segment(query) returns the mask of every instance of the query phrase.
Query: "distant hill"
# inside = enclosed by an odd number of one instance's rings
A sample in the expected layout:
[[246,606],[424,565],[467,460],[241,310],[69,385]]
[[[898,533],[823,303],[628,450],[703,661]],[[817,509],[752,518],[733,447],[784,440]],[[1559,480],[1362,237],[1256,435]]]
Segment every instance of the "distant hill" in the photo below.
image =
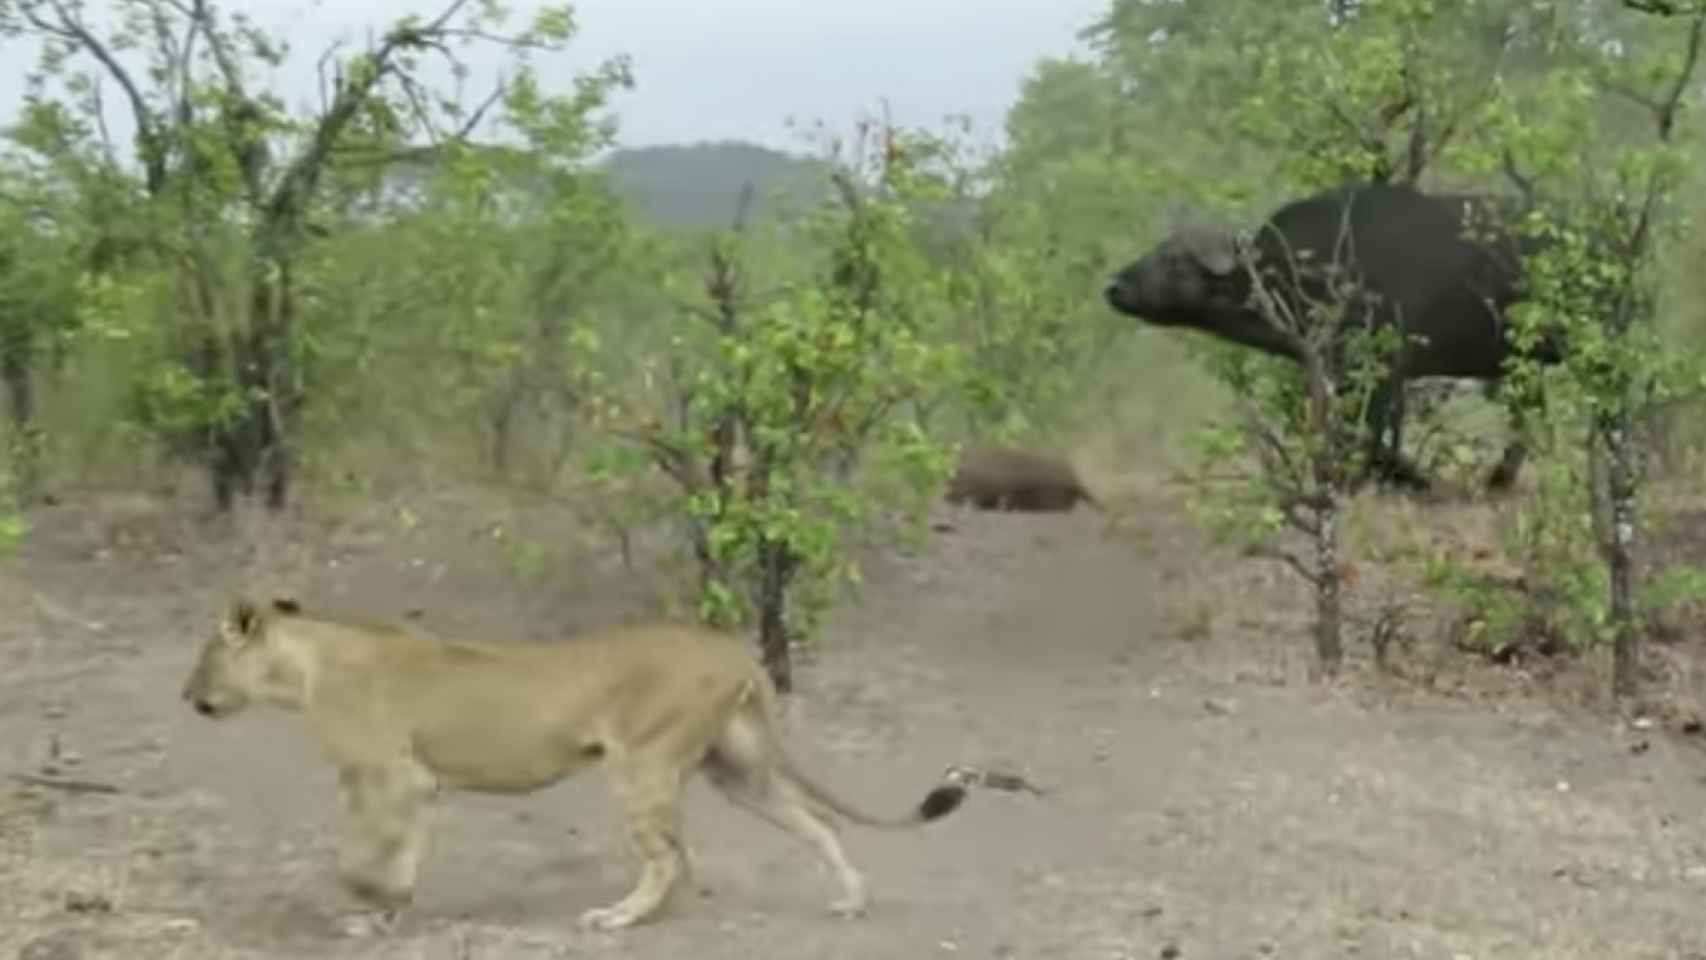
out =
[[756,190],[752,215],[759,215],[776,191],[786,191],[792,204],[806,204],[824,196],[827,187],[819,161],[736,140],[706,143],[629,148],[613,152],[603,163],[615,191],[631,201],[644,217],[662,225],[692,229],[726,226],[732,222],[743,186],[751,181]]

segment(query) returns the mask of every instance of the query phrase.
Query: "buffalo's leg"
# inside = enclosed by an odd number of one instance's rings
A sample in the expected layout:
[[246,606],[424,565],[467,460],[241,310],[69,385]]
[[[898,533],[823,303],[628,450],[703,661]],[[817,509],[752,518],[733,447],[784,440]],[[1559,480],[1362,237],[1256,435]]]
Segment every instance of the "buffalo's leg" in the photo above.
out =
[[1513,435],[1506,447],[1500,461],[1488,477],[1486,485],[1490,491],[1505,491],[1512,487],[1524,464],[1528,453],[1528,430],[1533,414],[1543,414],[1546,408],[1544,391],[1536,384],[1526,389],[1512,388],[1508,382],[1497,381],[1489,385],[1489,393],[1496,392],[1506,410],[1508,422]]
[[1368,465],[1381,487],[1425,491],[1432,485],[1422,471],[1404,457],[1402,451],[1402,425],[1404,417],[1404,381],[1400,378],[1390,378],[1375,390],[1369,401],[1367,424],[1370,434],[1370,461]]

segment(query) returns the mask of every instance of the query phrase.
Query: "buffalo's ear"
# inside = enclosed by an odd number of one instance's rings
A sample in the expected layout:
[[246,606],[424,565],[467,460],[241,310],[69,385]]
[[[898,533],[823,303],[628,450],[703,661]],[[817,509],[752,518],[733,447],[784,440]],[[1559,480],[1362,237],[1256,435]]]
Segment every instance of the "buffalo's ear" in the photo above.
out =
[[1201,226],[1190,226],[1179,231],[1178,239],[1182,247],[1205,270],[1212,275],[1222,277],[1230,275],[1237,263],[1236,237],[1230,231]]

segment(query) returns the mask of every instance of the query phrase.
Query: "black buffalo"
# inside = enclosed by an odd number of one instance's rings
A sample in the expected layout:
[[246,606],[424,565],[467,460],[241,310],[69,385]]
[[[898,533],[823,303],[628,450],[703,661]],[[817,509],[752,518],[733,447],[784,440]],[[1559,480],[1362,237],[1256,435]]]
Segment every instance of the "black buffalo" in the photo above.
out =
[[[1254,233],[1249,251],[1263,276],[1276,269],[1284,282],[1266,284],[1272,294],[1298,309],[1298,291],[1312,299],[1325,299],[1319,271],[1291,268],[1295,263],[1339,263],[1372,298],[1374,324],[1402,318],[1403,345],[1393,358],[1392,375],[1376,392],[1369,409],[1373,465],[1383,483],[1425,487],[1428,481],[1400,455],[1404,381],[1421,376],[1480,379],[1496,387],[1512,348],[1505,335],[1505,308],[1522,297],[1521,256],[1535,247],[1499,225],[1509,223],[1510,206],[1488,197],[1426,194],[1403,184],[1362,184],[1326,191],[1282,206]],[[1268,352],[1299,359],[1298,347],[1266,321],[1251,300],[1251,280],[1237,260],[1237,240],[1232,232],[1191,228],[1175,234],[1117,274],[1104,293],[1112,308],[1155,325],[1193,328]],[[1494,489],[1510,485],[1527,452],[1518,433],[1488,481]],[[1560,360],[1555,344],[1545,342],[1531,354],[1543,364]],[[1511,398],[1509,408],[1519,425],[1525,399]]]

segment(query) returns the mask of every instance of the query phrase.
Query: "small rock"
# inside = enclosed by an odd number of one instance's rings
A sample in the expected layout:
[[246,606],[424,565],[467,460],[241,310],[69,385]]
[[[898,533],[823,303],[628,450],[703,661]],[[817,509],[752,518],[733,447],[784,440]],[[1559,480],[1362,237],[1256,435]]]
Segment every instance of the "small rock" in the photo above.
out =
[[1683,872],[1684,878],[1689,881],[1694,882],[1706,881],[1706,865],[1693,865],[1686,868]]
[[1634,729],[1641,730],[1648,730],[1653,728],[1655,724],[1654,720],[1649,717],[1642,716],[1634,719],[1631,724]]
[[1162,960],[1173,960],[1183,955],[1180,949],[1175,943],[1167,943],[1160,950],[1159,955]]
[[1214,698],[1208,698],[1203,701],[1203,706],[1209,713],[1222,716],[1228,716],[1237,712],[1237,701]]
[[1556,783],[1555,788],[1557,792],[1562,793],[1570,792],[1571,788],[1569,782],[1560,780]]

